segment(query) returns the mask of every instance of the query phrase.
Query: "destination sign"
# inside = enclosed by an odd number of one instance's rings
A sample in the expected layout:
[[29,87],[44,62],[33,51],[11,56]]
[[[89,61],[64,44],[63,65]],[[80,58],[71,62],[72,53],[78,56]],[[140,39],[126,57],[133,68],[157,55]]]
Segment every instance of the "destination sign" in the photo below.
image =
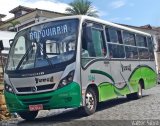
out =
[[42,38],[51,37],[57,35],[59,35],[64,34],[68,32],[68,28],[66,24],[62,25],[54,27],[49,27],[45,28],[40,31],[32,31],[29,33],[30,39],[31,40]]

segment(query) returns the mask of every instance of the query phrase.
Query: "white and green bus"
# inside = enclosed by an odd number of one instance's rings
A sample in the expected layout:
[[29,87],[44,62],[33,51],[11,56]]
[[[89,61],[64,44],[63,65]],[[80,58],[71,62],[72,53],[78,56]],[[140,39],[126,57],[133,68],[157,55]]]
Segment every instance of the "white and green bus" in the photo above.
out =
[[151,88],[155,86],[157,82],[157,77],[155,65],[152,36],[149,34],[135,30],[119,25],[88,16],[66,16],[38,23],[22,30],[17,33],[12,44],[9,54],[8,61],[5,68],[4,81],[5,88],[4,92],[8,109],[11,113],[16,111],[23,119],[30,120],[35,119],[39,110],[46,110],[62,108],[71,108],[82,107],[86,115],[91,115],[96,111],[97,103],[116,98],[122,96],[126,96],[130,99],[137,99],[142,97],[142,90]]

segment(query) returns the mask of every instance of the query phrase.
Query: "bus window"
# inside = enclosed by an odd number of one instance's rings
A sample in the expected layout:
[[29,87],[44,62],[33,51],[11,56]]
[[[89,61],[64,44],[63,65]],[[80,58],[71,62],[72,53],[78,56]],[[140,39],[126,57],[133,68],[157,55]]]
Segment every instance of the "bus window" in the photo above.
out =
[[135,46],[136,45],[135,42],[135,35],[129,32],[125,31],[123,33],[123,40],[124,44],[128,45],[132,45]]
[[106,55],[106,52],[104,46],[103,32],[100,30],[94,29],[93,27],[92,32],[92,39],[95,52],[95,56],[98,57],[102,57]]
[[26,49],[26,45],[24,36],[23,36],[19,37],[19,39],[17,41],[17,43],[15,47],[15,52],[13,53],[21,55],[22,57],[25,53]]
[[106,28],[106,31],[107,41],[110,42],[123,44],[122,37],[121,30],[117,30],[119,29],[108,27],[110,28]]
[[141,35],[136,35],[136,42],[137,46],[146,47],[147,47],[147,44],[146,37],[145,37]]
[[152,37],[148,37],[148,47],[150,55],[150,59],[154,59],[154,47],[153,42],[151,38]]
[[124,46],[123,45],[113,44],[108,44],[109,52],[110,58],[124,58],[125,56],[124,50]]
[[139,53],[139,58],[142,59],[149,59],[149,54],[148,49],[144,48],[140,48],[138,49]]
[[13,53],[15,55],[12,57],[14,61],[13,64],[12,64],[12,61],[11,63],[13,66],[15,62],[17,64],[18,64],[20,60],[18,59],[21,58],[22,58],[26,51],[26,41],[24,36],[20,36],[17,41],[16,45],[15,45]]
[[125,48],[126,54],[126,58],[131,59],[138,59],[138,54],[137,47],[132,47],[126,46]]
[[114,28],[106,28],[106,32],[108,40],[107,41],[109,42],[118,43],[118,37],[117,30]]
[[[93,28],[91,28],[91,36],[90,40],[88,40],[86,35],[83,35],[82,42],[82,57],[104,57],[106,54],[106,50],[105,46],[104,41],[103,31],[99,29]],[[86,31],[84,31],[84,34],[86,34]],[[89,32],[88,30],[87,32]]]
[[122,35],[121,30],[117,30],[118,39],[120,44],[123,44]]

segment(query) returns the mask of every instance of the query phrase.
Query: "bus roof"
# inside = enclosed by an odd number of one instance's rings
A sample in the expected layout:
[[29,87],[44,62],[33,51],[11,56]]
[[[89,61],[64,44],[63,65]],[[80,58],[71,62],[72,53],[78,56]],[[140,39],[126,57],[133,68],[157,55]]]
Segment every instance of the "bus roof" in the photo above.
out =
[[91,17],[92,16],[80,15],[76,15],[72,16],[65,16],[56,18],[48,19],[44,21],[39,22],[29,26],[21,30],[23,30],[27,28],[35,26],[39,24],[46,23],[52,21],[62,20],[67,19],[74,19],[76,18],[82,20],[88,20],[103,24],[111,26],[117,28],[124,30],[125,30],[139,34],[142,34],[147,36],[151,36],[151,34],[137,30],[124,26],[117,24],[107,21],[97,18]]

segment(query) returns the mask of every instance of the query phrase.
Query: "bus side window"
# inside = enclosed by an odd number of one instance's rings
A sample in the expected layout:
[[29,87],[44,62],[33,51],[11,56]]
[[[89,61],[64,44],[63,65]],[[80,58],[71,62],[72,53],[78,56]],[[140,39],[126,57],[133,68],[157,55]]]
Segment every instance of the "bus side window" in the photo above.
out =
[[148,47],[150,55],[150,59],[154,59],[154,45],[151,37],[146,38],[148,39]]
[[129,45],[135,46],[136,44],[135,38],[135,34],[131,33],[127,31],[123,31],[123,40],[124,44]]
[[[82,43],[82,57],[104,57],[106,54],[106,48],[104,43],[105,43],[104,41],[103,30],[94,28],[92,27],[88,28],[84,28],[83,30]],[[88,56],[86,55],[88,52]]]
[[109,52],[110,59],[111,58],[125,58],[124,46],[123,45],[115,44],[108,44]]
[[139,46],[143,47],[147,47],[147,44],[146,37],[141,35],[136,35],[136,45]]
[[149,53],[147,48],[138,48],[139,54],[139,58],[142,59],[149,59]]
[[98,29],[94,29],[93,27],[92,32],[92,37],[93,47],[95,51],[95,56],[98,57],[104,57],[106,54],[106,50],[104,44],[104,40],[103,31]]
[[108,27],[110,28],[106,28],[107,41],[109,42],[118,43],[119,42],[118,37],[117,29],[116,28]]
[[137,47],[127,46],[125,46],[126,56],[127,59],[138,59],[138,52]]
[[117,43],[122,44],[123,44],[122,35],[121,30],[119,29],[114,28],[110,27],[107,27],[106,30],[107,42]]
[[89,57],[88,47],[88,43],[92,43],[90,42],[92,41],[90,35],[91,37],[91,28],[86,26],[86,23],[83,27],[82,41],[82,48],[81,52],[82,58],[85,57]]

